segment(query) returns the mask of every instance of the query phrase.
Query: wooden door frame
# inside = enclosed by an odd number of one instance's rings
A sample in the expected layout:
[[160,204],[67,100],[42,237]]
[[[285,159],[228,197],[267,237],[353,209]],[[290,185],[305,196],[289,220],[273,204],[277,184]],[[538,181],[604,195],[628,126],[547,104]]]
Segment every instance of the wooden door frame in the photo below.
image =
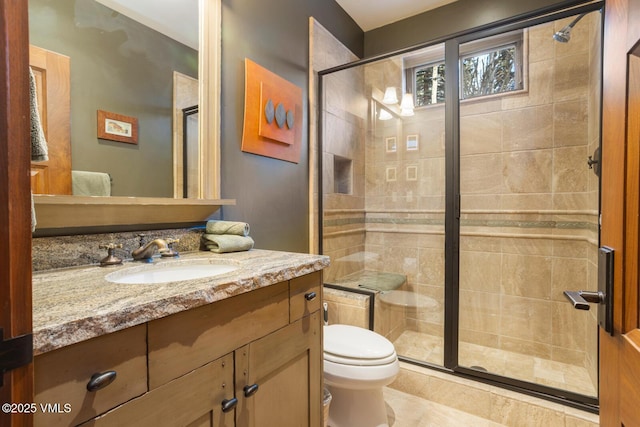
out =
[[[31,259],[30,188],[29,166],[30,162],[30,130],[28,95],[28,21],[27,2],[23,0],[0,0],[0,51],[3,61],[0,71],[2,84],[0,88],[0,194],[0,325],[3,329],[4,339],[32,333]],[[33,402],[33,364],[26,365],[3,374],[3,385],[0,389],[0,403]],[[0,410],[0,425],[15,427],[32,425],[32,417],[27,414],[6,414]]]
[[599,353],[600,363],[600,423],[604,426],[636,425],[640,418],[634,402],[633,413],[625,412],[622,403],[632,389],[638,390],[637,378],[623,378],[625,354],[630,349],[624,344],[627,340],[625,334],[638,329],[639,230],[640,198],[640,147],[637,140],[637,132],[633,130],[635,119],[630,117],[627,108],[628,74],[628,55],[640,37],[640,0],[607,0],[605,8],[605,22],[603,56],[602,183],[601,203],[602,207],[601,244],[613,248],[615,253],[613,303],[614,307],[614,330],[612,336],[600,329]]

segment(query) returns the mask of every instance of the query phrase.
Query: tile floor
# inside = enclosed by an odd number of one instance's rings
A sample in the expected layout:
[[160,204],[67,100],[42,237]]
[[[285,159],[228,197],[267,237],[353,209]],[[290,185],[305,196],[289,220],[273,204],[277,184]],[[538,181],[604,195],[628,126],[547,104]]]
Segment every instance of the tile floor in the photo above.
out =
[[[495,374],[519,379],[570,391],[589,396],[596,396],[597,392],[586,368],[499,349],[486,347],[474,344],[460,343],[460,362],[466,366],[480,366]],[[442,349],[442,338],[418,332],[406,330],[394,343],[398,354],[416,360],[442,365],[443,356]]]
[[389,427],[596,427],[600,424],[598,415],[489,385],[401,362],[401,370],[396,380],[383,390],[387,410]]
[[599,415],[489,385],[401,362],[401,371],[394,383],[384,389],[384,394],[390,427],[564,427],[598,427]]
[[436,403],[387,387],[384,391],[384,395],[387,406],[387,412],[390,427],[461,427],[465,426],[482,427],[499,427],[503,425],[482,418],[447,406]]

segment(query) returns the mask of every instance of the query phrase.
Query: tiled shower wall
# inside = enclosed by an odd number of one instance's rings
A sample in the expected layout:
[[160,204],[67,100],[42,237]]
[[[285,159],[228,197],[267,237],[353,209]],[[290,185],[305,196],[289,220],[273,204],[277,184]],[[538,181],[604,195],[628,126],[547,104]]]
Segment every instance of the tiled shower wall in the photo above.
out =
[[[552,34],[567,24],[569,20],[537,26],[528,31],[528,90],[520,94],[463,102],[461,106],[461,178],[462,210],[460,278],[460,338],[464,341],[588,367],[595,384],[597,373],[597,324],[594,312],[574,311],[561,292],[566,289],[596,289],[598,233],[598,177],[587,168],[587,157],[593,153],[599,142],[599,15],[594,12],[575,27],[570,44],[553,42]],[[434,335],[442,335],[443,321],[444,245],[443,228],[444,206],[444,107],[437,106],[415,111],[416,115],[399,124],[394,121],[384,122],[367,144],[366,195],[366,268],[407,274],[410,289],[439,301],[439,309],[422,312],[407,320],[407,327]],[[407,135],[418,135],[419,150],[406,151]],[[396,138],[397,151],[388,153],[387,138]],[[383,68],[377,64],[367,69],[367,78]]]
[[[599,144],[600,20],[597,13],[591,13],[575,27],[569,44],[554,43],[551,35],[568,23],[570,19],[531,28],[526,34],[527,88],[522,93],[462,102],[461,109],[461,166],[462,220],[460,286],[460,338],[465,341],[587,367],[595,384],[597,377],[597,323],[594,310],[587,312],[574,310],[561,293],[566,289],[595,289],[597,274],[598,216],[598,177],[587,168],[587,159]],[[407,288],[438,302],[437,309],[410,311],[405,327],[441,337],[443,328],[445,167],[444,150],[444,106],[435,106],[417,110],[414,117],[377,123],[365,129],[367,108],[361,95],[401,83],[401,64],[393,59],[366,66],[364,83],[357,69],[334,74],[326,82],[324,177],[324,253],[330,255],[333,263],[326,276],[328,281],[362,269],[400,273],[408,276]],[[351,195],[332,193],[335,154],[354,160],[354,178],[364,167],[365,183],[354,180]],[[407,150],[406,142],[409,135],[417,135],[418,150]],[[388,149],[388,138],[395,138],[395,151]]]
[[[324,281],[330,283],[336,278],[362,270],[364,266],[364,244],[365,240],[364,219],[365,188],[364,181],[365,155],[364,146],[368,104],[364,94],[364,74],[362,68],[354,68],[326,76],[323,83],[326,91],[322,106],[323,139],[322,144],[323,170],[321,175],[323,190],[323,254],[331,256],[331,266],[324,271]],[[312,19],[311,32],[311,67],[314,73],[359,59],[316,21]],[[311,125],[312,140],[316,134],[316,128]],[[315,102],[311,102],[314,110]]]

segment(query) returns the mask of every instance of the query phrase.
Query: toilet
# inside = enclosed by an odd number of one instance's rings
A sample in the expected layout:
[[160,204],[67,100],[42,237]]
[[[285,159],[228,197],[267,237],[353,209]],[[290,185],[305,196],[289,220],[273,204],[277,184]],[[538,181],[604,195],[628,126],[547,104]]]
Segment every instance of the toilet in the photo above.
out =
[[396,352],[392,343],[381,335],[366,329],[349,325],[334,324],[324,327],[324,381],[332,396],[328,423],[329,427],[377,427],[388,426],[386,407],[383,397],[382,388],[392,382],[399,372],[399,364]]

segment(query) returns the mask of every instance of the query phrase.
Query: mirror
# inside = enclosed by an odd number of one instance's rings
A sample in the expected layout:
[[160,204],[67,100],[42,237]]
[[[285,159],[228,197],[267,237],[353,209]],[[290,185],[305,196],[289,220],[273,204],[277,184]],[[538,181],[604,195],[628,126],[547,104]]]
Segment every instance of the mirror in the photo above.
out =
[[[190,190],[189,198],[219,198],[218,171],[218,133],[219,55],[217,44],[219,37],[219,0],[184,0],[180,2],[159,2],[152,0],[29,0],[29,25],[30,44],[70,57],[70,111],[68,119],[71,151],[70,170],[104,174],[109,178],[112,196],[167,198],[183,197],[182,108],[197,104],[202,113],[212,111],[216,114],[199,114],[200,120],[189,129],[197,128],[196,132],[190,131],[190,140],[195,142],[195,150],[200,153],[197,164],[187,168],[194,171],[188,181],[198,183],[197,190]],[[42,121],[46,129],[67,120],[44,114]],[[127,136],[124,141],[109,137],[109,129],[99,137],[100,130],[113,125],[116,132]],[[148,11],[160,12],[169,17],[169,25],[149,15]],[[39,102],[46,105],[46,98],[57,98],[54,91],[39,95]],[[137,135],[127,133],[137,124]],[[207,82],[197,79],[198,75],[207,76]],[[106,119],[98,117],[100,111],[107,114]],[[179,10],[162,10],[173,5]],[[191,138],[195,132],[199,137]]]

